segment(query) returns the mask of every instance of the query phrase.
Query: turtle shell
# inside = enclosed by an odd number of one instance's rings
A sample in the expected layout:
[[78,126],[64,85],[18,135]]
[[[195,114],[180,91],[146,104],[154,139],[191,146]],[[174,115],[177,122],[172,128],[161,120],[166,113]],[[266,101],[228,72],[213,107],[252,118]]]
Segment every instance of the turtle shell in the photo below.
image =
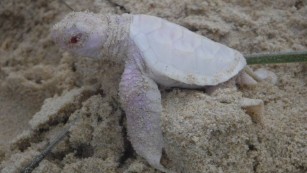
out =
[[213,41],[205,37],[192,32],[185,28],[157,17],[145,15],[134,15],[130,27],[130,36],[131,38],[139,49],[146,65],[146,69],[150,70],[151,75],[161,76],[170,78],[176,81],[191,85],[203,86],[214,85],[224,82],[236,75],[246,65],[246,61],[242,54],[235,50],[219,43]]

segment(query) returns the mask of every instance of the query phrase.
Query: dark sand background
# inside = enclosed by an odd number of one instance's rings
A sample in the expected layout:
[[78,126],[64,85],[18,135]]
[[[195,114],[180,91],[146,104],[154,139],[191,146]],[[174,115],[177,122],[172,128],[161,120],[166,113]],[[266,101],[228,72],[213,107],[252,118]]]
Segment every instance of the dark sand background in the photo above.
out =
[[[124,114],[119,107],[117,92],[122,67],[111,62],[84,58],[77,58],[60,50],[50,39],[49,31],[50,27],[68,13],[69,9],[58,1],[44,0],[33,1],[29,0],[3,0],[0,5],[0,169],[2,173],[20,172],[47,144],[69,124],[73,124],[71,132],[33,172],[37,173],[66,172],[85,172],[94,173],[102,172],[149,173],[158,172],[133,152],[126,135]],[[231,88],[220,90],[211,97],[200,91],[174,90],[162,93],[163,107],[162,123],[166,146],[162,163],[170,169],[188,173],[205,172],[307,172],[307,87],[307,63],[261,66],[251,66],[255,69],[261,67],[272,70],[278,77],[277,86],[263,81],[254,88],[239,89]],[[87,10],[103,13],[127,13],[156,15],[184,26],[195,32],[239,50],[245,54],[297,50],[307,50],[307,2],[303,0],[278,0],[274,1],[260,0],[218,0],[214,1],[192,0],[143,0],[109,0],[105,1],[95,0],[66,0],[76,11]],[[243,97],[263,99],[265,105],[264,126],[253,123],[250,118],[240,107],[238,101]]]

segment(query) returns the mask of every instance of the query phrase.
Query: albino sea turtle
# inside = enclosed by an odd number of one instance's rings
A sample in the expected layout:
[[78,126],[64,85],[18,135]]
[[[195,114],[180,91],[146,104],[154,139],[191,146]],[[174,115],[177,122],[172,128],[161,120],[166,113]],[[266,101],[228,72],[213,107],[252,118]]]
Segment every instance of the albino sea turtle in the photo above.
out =
[[[162,111],[161,96],[158,85],[169,87],[198,88],[208,86],[216,86],[238,76],[236,81],[242,84],[254,84],[260,78],[248,68],[246,68],[246,61],[242,54],[233,49],[196,34],[183,27],[160,18],[146,15],[114,15],[96,14],[88,12],[72,12],[52,28],[52,36],[55,42],[66,50],[78,55],[83,56],[97,58],[105,58],[110,57],[110,60],[124,64],[125,68],[120,82],[119,93],[122,105],[127,116],[127,124],[128,134],[134,149],[138,154],[146,159],[150,165],[159,170],[165,172],[169,171],[161,165],[160,161],[162,153],[163,141],[162,131],[160,125],[160,116]],[[254,99],[243,99],[242,106],[253,109],[260,114],[263,108],[263,101]],[[256,117],[252,118],[256,121],[261,121]]]

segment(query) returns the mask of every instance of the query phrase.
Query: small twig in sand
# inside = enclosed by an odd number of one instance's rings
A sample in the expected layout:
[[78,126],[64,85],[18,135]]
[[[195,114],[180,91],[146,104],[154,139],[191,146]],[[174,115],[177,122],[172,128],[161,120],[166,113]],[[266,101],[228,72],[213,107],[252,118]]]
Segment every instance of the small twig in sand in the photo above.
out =
[[53,140],[51,142],[38,156],[33,159],[31,163],[27,166],[26,167],[22,172],[23,173],[30,173],[32,172],[34,168],[36,168],[39,164],[51,151],[63,138],[67,136],[69,132],[70,126],[69,126],[60,133],[62,134],[57,135],[57,137]]
[[68,8],[72,11],[75,11],[72,7],[67,4],[64,0],[58,0],[62,3]]

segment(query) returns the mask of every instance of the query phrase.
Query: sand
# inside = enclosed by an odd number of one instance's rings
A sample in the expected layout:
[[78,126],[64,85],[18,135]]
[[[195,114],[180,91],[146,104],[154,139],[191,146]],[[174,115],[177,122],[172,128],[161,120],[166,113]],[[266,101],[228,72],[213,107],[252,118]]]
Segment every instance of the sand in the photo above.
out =
[[[68,13],[69,9],[57,1],[3,0],[0,4],[0,88],[0,170],[4,173],[19,173],[37,154],[65,128],[70,127],[70,135],[58,144],[33,172],[37,173],[46,172],[102,172],[149,173],[158,172],[150,166],[134,152],[128,139],[125,124],[125,115],[118,102],[117,90],[123,66],[104,60],[95,60],[87,58],[77,58],[60,50],[51,40],[49,33],[50,27]],[[168,168],[185,173],[212,172],[307,172],[307,86],[307,63],[253,66],[253,70],[262,67],[272,70],[278,77],[278,82],[275,86],[265,81],[252,88],[228,88],[220,90],[210,96],[202,91],[178,89],[162,91],[163,105],[162,126],[165,142],[165,152],[161,162]],[[148,14],[161,17],[184,26],[195,32],[234,48],[245,54],[307,49],[307,2],[301,0],[291,1],[287,0],[267,1],[238,0],[216,1],[187,0],[177,1],[172,0],[142,1],[135,0],[81,1],[66,0],[76,11],[87,10],[103,13],[117,13]],[[241,109],[238,102],[242,97],[261,99],[265,102],[265,112],[262,125],[253,122],[248,114]]]

